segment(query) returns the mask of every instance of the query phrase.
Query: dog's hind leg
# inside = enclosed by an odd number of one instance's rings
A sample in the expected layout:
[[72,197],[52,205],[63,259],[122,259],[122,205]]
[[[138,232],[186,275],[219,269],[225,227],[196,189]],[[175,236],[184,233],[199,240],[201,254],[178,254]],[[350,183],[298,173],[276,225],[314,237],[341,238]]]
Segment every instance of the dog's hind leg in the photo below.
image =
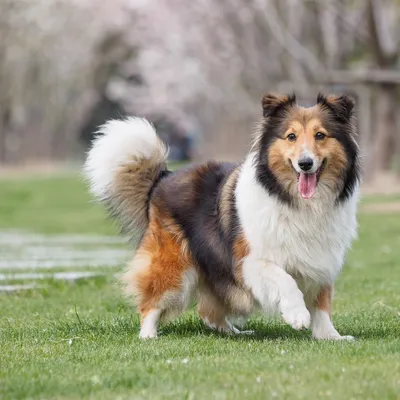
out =
[[151,223],[144,236],[140,246],[122,279],[125,284],[125,290],[127,295],[134,298],[141,316],[141,325],[139,337],[144,338],[157,338],[157,330],[160,319],[164,320],[178,315],[187,308],[197,283],[198,276],[183,239],[179,239],[175,234],[158,222]]
[[209,328],[220,332],[234,334],[252,334],[254,331],[241,331],[231,323],[228,319],[229,313],[226,308],[218,298],[208,289],[203,285],[202,286],[198,293],[198,311],[200,316],[203,321]]

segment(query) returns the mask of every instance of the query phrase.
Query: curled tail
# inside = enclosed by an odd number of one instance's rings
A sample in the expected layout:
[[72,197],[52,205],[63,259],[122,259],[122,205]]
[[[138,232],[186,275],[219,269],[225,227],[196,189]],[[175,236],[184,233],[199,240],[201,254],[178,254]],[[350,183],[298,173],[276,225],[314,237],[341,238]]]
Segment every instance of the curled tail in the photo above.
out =
[[107,206],[112,216],[118,217],[123,232],[134,237],[143,233],[148,226],[148,217],[147,212],[149,197],[153,186],[166,170],[167,148],[157,135],[153,126],[145,119],[131,117],[124,120],[111,120],[101,126],[89,152],[84,167],[85,174],[90,183],[90,188],[93,195]]

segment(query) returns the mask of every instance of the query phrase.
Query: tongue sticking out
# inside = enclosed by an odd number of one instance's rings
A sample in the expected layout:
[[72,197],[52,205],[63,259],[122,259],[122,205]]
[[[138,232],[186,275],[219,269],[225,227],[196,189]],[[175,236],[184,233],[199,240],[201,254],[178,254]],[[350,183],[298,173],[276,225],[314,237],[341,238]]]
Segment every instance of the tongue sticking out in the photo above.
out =
[[299,174],[298,185],[298,189],[301,196],[305,199],[309,199],[314,195],[316,191],[317,181],[317,174],[315,173],[303,174],[305,173],[301,173]]

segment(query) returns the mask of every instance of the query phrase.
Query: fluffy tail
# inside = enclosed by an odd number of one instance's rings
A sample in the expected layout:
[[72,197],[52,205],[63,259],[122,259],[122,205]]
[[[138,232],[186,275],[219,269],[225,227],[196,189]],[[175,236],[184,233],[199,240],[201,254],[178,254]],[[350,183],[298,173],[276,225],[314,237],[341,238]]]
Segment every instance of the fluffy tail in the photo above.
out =
[[134,237],[143,233],[147,227],[148,223],[147,210],[150,192],[155,183],[166,169],[167,148],[157,135],[155,129],[147,120],[133,117],[123,120],[112,120],[101,126],[98,133],[93,142],[84,166],[84,172],[90,183],[91,192],[97,199],[106,204],[111,214],[119,219],[123,232]]

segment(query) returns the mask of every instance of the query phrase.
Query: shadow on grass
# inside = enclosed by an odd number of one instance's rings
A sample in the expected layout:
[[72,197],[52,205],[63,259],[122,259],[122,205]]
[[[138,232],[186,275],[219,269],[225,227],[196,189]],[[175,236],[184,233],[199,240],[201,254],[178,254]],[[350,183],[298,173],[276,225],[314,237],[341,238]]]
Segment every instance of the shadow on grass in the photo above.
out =
[[[8,323],[6,328],[2,330],[3,335],[17,339],[40,338],[44,340],[50,337],[51,339],[75,336],[82,336],[95,339],[100,336],[110,336],[116,339],[130,339],[139,335],[139,315],[127,313],[125,307],[121,305],[118,315],[104,317],[98,316],[94,318],[80,315],[76,312],[75,317],[54,321],[48,320],[41,324],[21,327],[15,327],[12,323]],[[160,325],[159,332],[161,338],[174,338],[174,339],[195,337],[212,338],[224,338],[228,340],[238,342],[261,341],[281,341],[287,340],[308,341],[312,340],[310,330],[296,331],[279,320],[270,321],[257,317],[249,321],[243,330],[253,330],[253,334],[239,334],[239,335],[219,333],[208,328],[194,312],[190,313],[168,323]],[[337,325],[338,331],[344,335],[351,335],[360,340],[366,340],[398,338],[398,318],[389,318],[386,314],[384,320],[370,314],[368,318],[362,316],[355,321],[350,318],[343,318]]]
[[[135,315],[129,316],[125,314],[120,316],[105,319],[100,317],[93,319],[76,314],[76,319],[67,318],[67,320],[47,321],[43,324],[20,327],[14,325],[10,322],[7,327],[2,329],[3,338],[24,340],[33,338],[37,340],[58,339],[79,336],[95,340],[101,336],[108,336],[118,339],[137,337],[139,332],[139,318]],[[266,323],[255,321],[250,322],[245,329],[254,330],[253,334],[234,335],[216,332],[210,329],[196,316],[188,316],[169,323],[160,325],[159,332],[161,338],[202,338],[212,337],[244,342],[250,341],[279,340],[310,340],[310,331],[296,331],[289,327],[275,322],[271,323]]]
[[187,319],[173,322],[161,327],[161,333],[163,337],[172,336],[189,337],[194,336],[215,337],[224,338],[235,341],[240,341],[245,342],[249,341],[280,340],[285,340],[289,339],[294,340],[310,340],[310,331],[296,331],[288,326],[279,323],[275,321],[271,322],[254,320],[249,322],[242,330],[252,330],[253,334],[229,334],[216,332],[205,326],[203,322],[198,318],[194,316],[189,322]]
[[[237,335],[220,333],[216,332],[205,326],[201,320],[194,315],[189,321],[187,318],[168,323],[160,328],[160,336],[165,337],[172,336],[189,337],[193,336],[214,337],[226,338],[235,341],[261,341],[270,340],[274,341],[287,340],[309,341],[312,340],[311,331],[309,330],[296,331],[289,326],[278,320],[271,321],[259,319],[250,320],[242,330],[252,330],[254,334],[241,334]],[[372,323],[365,320],[355,323],[340,323],[337,328],[342,335],[349,335],[353,336],[358,340],[391,339],[398,339],[398,321],[394,318],[389,321],[381,321],[377,319]]]
[[355,326],[347,327],[345,326],[338,329],[341,334],[354,336],[356,340],[369,340],[392,339],[399,339],[399,334],[395,332],[399,330],[399,326],[397,321],[397,327],[385,327],[380,324],[372,326]]

